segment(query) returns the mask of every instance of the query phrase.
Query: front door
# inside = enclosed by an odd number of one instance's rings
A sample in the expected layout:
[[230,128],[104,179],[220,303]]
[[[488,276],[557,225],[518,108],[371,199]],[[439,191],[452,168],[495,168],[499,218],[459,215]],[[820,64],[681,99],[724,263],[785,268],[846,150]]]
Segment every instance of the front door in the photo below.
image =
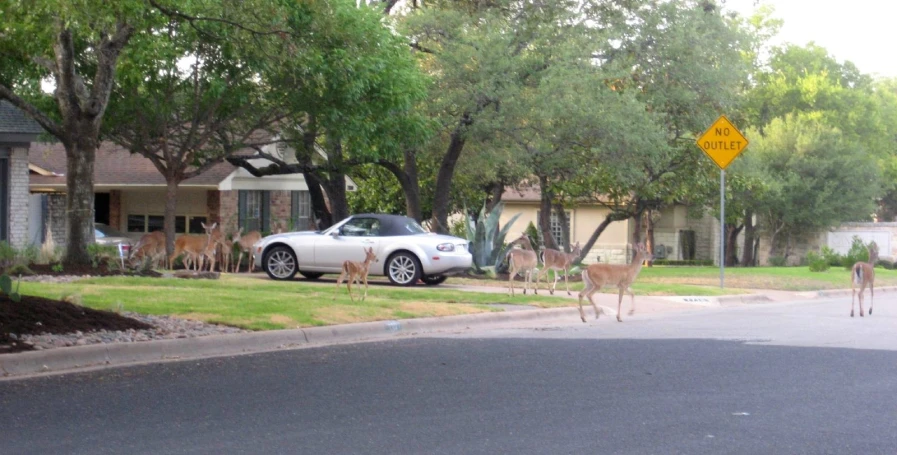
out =
[[0,147],[0,241],[8,241],[9,237],[9,187],[10,183],[9,174],[9,149]]

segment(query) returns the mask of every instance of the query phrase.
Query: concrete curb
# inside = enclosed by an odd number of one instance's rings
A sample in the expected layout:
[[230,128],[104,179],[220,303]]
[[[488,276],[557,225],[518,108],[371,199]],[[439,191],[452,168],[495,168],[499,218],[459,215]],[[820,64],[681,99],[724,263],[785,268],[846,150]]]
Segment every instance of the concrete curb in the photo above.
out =
[[[551,309],[524,310],[442,317],[383,321],[310,328],[209,336],[192,338],[129,343],[101,344],[10,354],[0,356],[0,379],[12,379],[41,374],[64,373],[108,367],[115,367],[148,363],[238,355],[314,346],[385,339],[400,336],[410,336],[415,334],[465,330],[476,326],[543,319],[572,318],[578,319],[578,308],[566,307]],[[616,313],[606,308],[602,308],[609,313]]]
[[[455,316],[383,321],[310,328],[209,336],[193,338],[129,343],[101,344],[0,355],[0,380],[21,378],[34,375],[63,373],[147,363],[207,358],[257,353],[287,349],[383,339],[429,333],[466,330],[474,327],[514,322],[559,319],[579,320],[579,314],[577,306],[551,309],[520,310]],[[701,307],[718,307],[727,304],[776,301],[767,294],[745,294],[713,297],[694,296],[657,298],[658,300],[685,303]],[[794,297],[809,299],[850,296],[850,289],[789,293]],[[881,293],[897,293],[897,287],[882,287],[875,290]],[[616,315],[615,309],[601,305],[606,315],[612,318]]]

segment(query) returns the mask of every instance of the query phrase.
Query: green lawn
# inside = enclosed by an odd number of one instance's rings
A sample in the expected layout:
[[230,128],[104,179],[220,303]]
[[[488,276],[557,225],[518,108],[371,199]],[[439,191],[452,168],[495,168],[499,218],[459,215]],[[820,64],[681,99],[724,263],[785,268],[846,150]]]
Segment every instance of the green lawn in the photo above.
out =
[[[90,308],[158,315],[168,315],[260,330],[306,327],[369,321],[466,314],[501,310],[489,304],[510,304],[549,307],[575,306],[576,300],[549,296],[544,292],[537,296],[520,294],[522,282],[515,283],[518,293],[513,299],[504,292],[473,292],[459,291],[448,286],[404,288],[372,284],[365,302],[350,301],[344,286],[336,294],[334,281],[310,282],[304,281],[278,282],[259,277],[223,275],[220,280],[197,280],[127,277],[92,278],[69,283],[21,283],[20,293],[58,299],[68,297]],[[712,296],[745,293],[760,289],[799,291],[850,288],[849,272],[839,268],[823,272],[811,272],[805,267],[773,268],[769,267],[725,269],[725,289],[719,288],[719,269],[711,267],[659,267],[643,268],[632,289],[638,295],[689,295]],[[507,288],[507,281],[452,278],[446,283]],[[897,285],[897,271],[876,269],[876,287]],[[583,288],[581,282],[570,282],[574,294]],[[557,295],[567,297],[562,280]],[[616,288],[602,290],[615,294]],[[356,297],[360,295],[358,287],[354,287]]]

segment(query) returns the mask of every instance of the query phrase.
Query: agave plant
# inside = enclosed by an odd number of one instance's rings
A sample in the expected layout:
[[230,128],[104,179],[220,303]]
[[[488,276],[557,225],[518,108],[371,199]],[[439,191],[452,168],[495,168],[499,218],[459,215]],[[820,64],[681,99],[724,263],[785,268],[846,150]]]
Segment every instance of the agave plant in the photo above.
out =
[[13,291],[12,286],[12,280],[8,275],[4,274],[0,276],[0,294],[4,294],[8,295],[11,300],[15,302],[19,302],[21,297],[18,292],[18,283],[16,286],[16,291]]
[[521,214],[515,214],[500,230],[498,224],[503,208],[503,204],[496,204],[488,214],[486,214],[485,205],[480,211],[477,221],[471,220],[465,207],[465,221],[467,240],[469,241],[475,269],[480,272],[485,267],[493,266],[501,261],[501,254],[504,244],[505,238],[510,228]]

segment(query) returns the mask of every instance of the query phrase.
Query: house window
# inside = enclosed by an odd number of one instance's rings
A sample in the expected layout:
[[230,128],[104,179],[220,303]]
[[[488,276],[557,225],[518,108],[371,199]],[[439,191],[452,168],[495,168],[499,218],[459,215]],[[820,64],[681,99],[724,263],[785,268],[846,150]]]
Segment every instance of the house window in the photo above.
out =
[[240,190],[238,194],[238,220],[239,226],[243,228],[245,232],[256,230],[263,232],[270,231],[269,212],[270,214],[270,193],[267,191],[260,191]]
[[310,193],[307,191],[291,191],[291,219],[293,231],[312,230],[318,230],[311,222],[311,208]]
[[[164,231],[164,215],[127,214],[127,232],[136,233],[141,233],[157,231]],[[175,230],[176,234],[182,234],[186,233],[197,234],[205,233],[201,223],[206,222],[207,216],[179,215],[175,217]],[[189,231],[185,230],[189,225]]]
[[9,231],[9,180],[9,149],[0,149],[0,241],[8,241]]
[[[560,247],[566,247],[570,245],[563,245],[562,226],[556,212],[552,211],[549,221],[550,233],[556,244]],[[567,219],[568,228],[567,233],[567,239],[570,240],[570,225],[572,225],[572,213],[569,211],[565,211],[565,215]],[[541,218],[541,213],[540,210],[537,214],[537,219]]]

